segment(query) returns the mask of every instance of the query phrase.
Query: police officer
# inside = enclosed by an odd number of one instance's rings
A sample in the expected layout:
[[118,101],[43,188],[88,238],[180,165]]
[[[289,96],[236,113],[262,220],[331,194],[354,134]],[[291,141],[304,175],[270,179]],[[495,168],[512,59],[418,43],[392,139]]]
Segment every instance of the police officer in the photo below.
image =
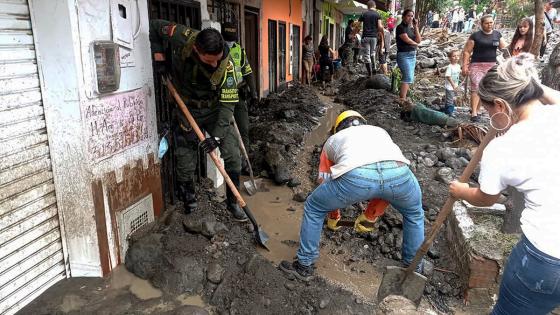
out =
[[244,48],[242,48],[238,42],[238,35],[236,23],[226,22],[222,24],[222,35],[226,43],[230,50],[230,55],[234,63],[237,78],[239,78],[238,86],[239,88],[239,102],[235,108],[234,113],[234,117],[239,129],[243,142],[246,147],[249,145],[249,128],[248,103],[256,101],[259,98],[256,90],[255,79],[250,65],[247,59],[246,53]]
[[[199,31],[177,24],[163,20],[151,20],[150,25],[150,38],[152,51],[156,63],[165,62],[164,47],[170,48],[171,67],[169,71],[175,87],[200,127],[206,130],[211,136],[201,143],[201,147],[209,152],[219,146],[226,170],[234,183],[239,187],[239,177],[241,169],[240,152],[233,128],[233,110],[238,101],[237,85],[233,62],[229,55],[229,49],[218,31],[211,28]],[[196,135],[180,110],[176,109],[177,123],[175,127],[176,139],[176,168],[179,198],[183,203],[187,214],[198,208],[194,185],[194,176],[197,163],[198,141]],[[248,220],[243,211],[237,204],[236,198],[228,187],[227,192],[227,208],[238,222]]]

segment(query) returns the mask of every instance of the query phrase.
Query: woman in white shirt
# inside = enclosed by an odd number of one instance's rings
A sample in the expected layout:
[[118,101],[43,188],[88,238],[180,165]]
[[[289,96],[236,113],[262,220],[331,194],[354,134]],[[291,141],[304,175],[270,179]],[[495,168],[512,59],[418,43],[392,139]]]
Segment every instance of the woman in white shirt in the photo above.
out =
[[560,304],[560,192],[560,169],[557,165],[560,160],[560,105],[544,106],[543,104],[559,104],[560,100],[556,92],[540,84],[533,63],[534,57],[525,52],[491,69],[480,83],[478,93],[482,104],[488,111],[494,128],[508,132],[489,143],[483,154],[480,167],[479,188],[471,187],[465,183],[454,182],[450,184],[450,193],[456,198],[465,200],[474,205],[487,206],[496,203],[501,192],[508,186],[514,187],[524,195],[525,205],[521,218],[522,237],[511,253],[504,272],[500,288],[499,297],[492,314],[547,314]]

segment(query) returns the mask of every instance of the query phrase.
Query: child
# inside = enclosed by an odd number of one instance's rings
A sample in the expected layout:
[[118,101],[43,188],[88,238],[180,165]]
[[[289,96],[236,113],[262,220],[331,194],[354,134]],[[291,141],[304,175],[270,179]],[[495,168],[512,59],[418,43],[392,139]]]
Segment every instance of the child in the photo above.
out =
[[516,30],[511,43],[508,49],[511,56],[516,56],[523,52],[529,52],[531,48],[533,40],[533,22],[531,18],[523,18],[519,23]]
[[450,116],[454,116],[455,102],[455,97],[456,93],[459,89],[459,80],[461,71],[461,67],[459,64],[460,54],[460,50],[453,50],[448,53],[450,64],[447,69],[445,75],[445,84],[446,94],[445,103],[445,107],[443,111]]

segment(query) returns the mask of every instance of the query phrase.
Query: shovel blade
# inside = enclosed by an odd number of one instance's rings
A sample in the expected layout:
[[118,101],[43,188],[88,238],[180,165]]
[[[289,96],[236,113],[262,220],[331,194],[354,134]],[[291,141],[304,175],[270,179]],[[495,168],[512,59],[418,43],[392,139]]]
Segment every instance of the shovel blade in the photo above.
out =
[[251,196],[255,194],[259,191],[259,187],[263,188],[262,187],[262,179],[259,178],[259,179],[250,180],[243,182],[243,185],[247,193]]
[[255,234],[257,242],[257,243],[267,250],[270,251],[270,250],[266,244],[268,242],[269,238],[269,237],[259,226],[255,233],[256,235]]
[[258,190],[255,184],[254,186],[253,183],[250,181],[246,181],[242,183],[245,189],[248,194],[248,195],[252,196],[256,194]]
[[387,266],[380,286],[378,291],[377,298],[378,302],[380,302],[386,297],[390,295],[399,295],[404,297],[419,305],[422,298],[427,278],[424,276],[415,272],[412,273],[405,278],[407,269],[395,266]]

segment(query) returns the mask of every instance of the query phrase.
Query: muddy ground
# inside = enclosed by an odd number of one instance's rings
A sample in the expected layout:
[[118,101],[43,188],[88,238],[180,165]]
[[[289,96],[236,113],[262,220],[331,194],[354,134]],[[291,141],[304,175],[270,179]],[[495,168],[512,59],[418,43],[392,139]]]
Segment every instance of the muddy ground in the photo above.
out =
[[[140,296],[129,290],[115,290],[109,279],[71,279],[59,283],[23,310],[21,314],[210,314],[388,314],[396,309],[408,314],[435,314],[470,313],[462,307],[462,291],[454,262],[449,257],[447,244],[441,232],[427,257],[436,267],[424,292],[425,298],[419,310],[411,310],[401,301],[391,305],[378,305],[372,290],[360,290],[360,286],[369,282],[379,282],[384,266],[400,264],[402,240],[402,217],[390,207],[373,233],[358,235],[348,228],[335,232],[324,230],[321,246],[321,256],[335,262],[344,272],[332,278],[333,269],[322,264],[320,275],[307,284],[288,276],[276,268],[279,259],[291,259],[297,247],[297,232],[305,198],[315,185],[316,169],[322,142],[326,139],[334,117],[344,109],[356,109],[372,124],[386,129],[409,160],[422,188],[427,231],[447,197],[447,182],[458,176],[472,155],[473,142],[465,141],[456,142],[452,132],[443,127],[403,121],[394,95],[383,89],[365,88],[377,85],[365,80],[362,67],[351,67],[339,73],[339,79],[326,89],[296,84],[284,91],[270,96],[250,111],[251,131],[250,156],[257,176],[271,180],[260,194],[261,204],[249,197],[247,203],[262,206],[264,200],[275,213],[263,213],[257,208],[253,209],[258,220],[266,225],[271,237],[271,243],[288,249],[274,255],[256,247],[252,225],[233,222],[223,203],[223,196],[213,190],[209,181],[202,181],[198,188],[200,210],[186,216],[173,206],[156,222],[137,232],[131,239],[126,258],[126,268],[138,277],[149,281],[160,292],[152,296]],[[437,99],[443,95],[443,81],[428,67],[421,72],[415,91],[415,99],[437,109]],[[344,219],[353,220],[360,211],[350,207],[342,212]],[[458,119],[465,122],[469,116],[467,108],[458,108]],[[273,227],[291,222],[286,235]],[[193,303],[187,297],[198,297],[201,303]],[[478,309],[471,314],[485,313]]]

